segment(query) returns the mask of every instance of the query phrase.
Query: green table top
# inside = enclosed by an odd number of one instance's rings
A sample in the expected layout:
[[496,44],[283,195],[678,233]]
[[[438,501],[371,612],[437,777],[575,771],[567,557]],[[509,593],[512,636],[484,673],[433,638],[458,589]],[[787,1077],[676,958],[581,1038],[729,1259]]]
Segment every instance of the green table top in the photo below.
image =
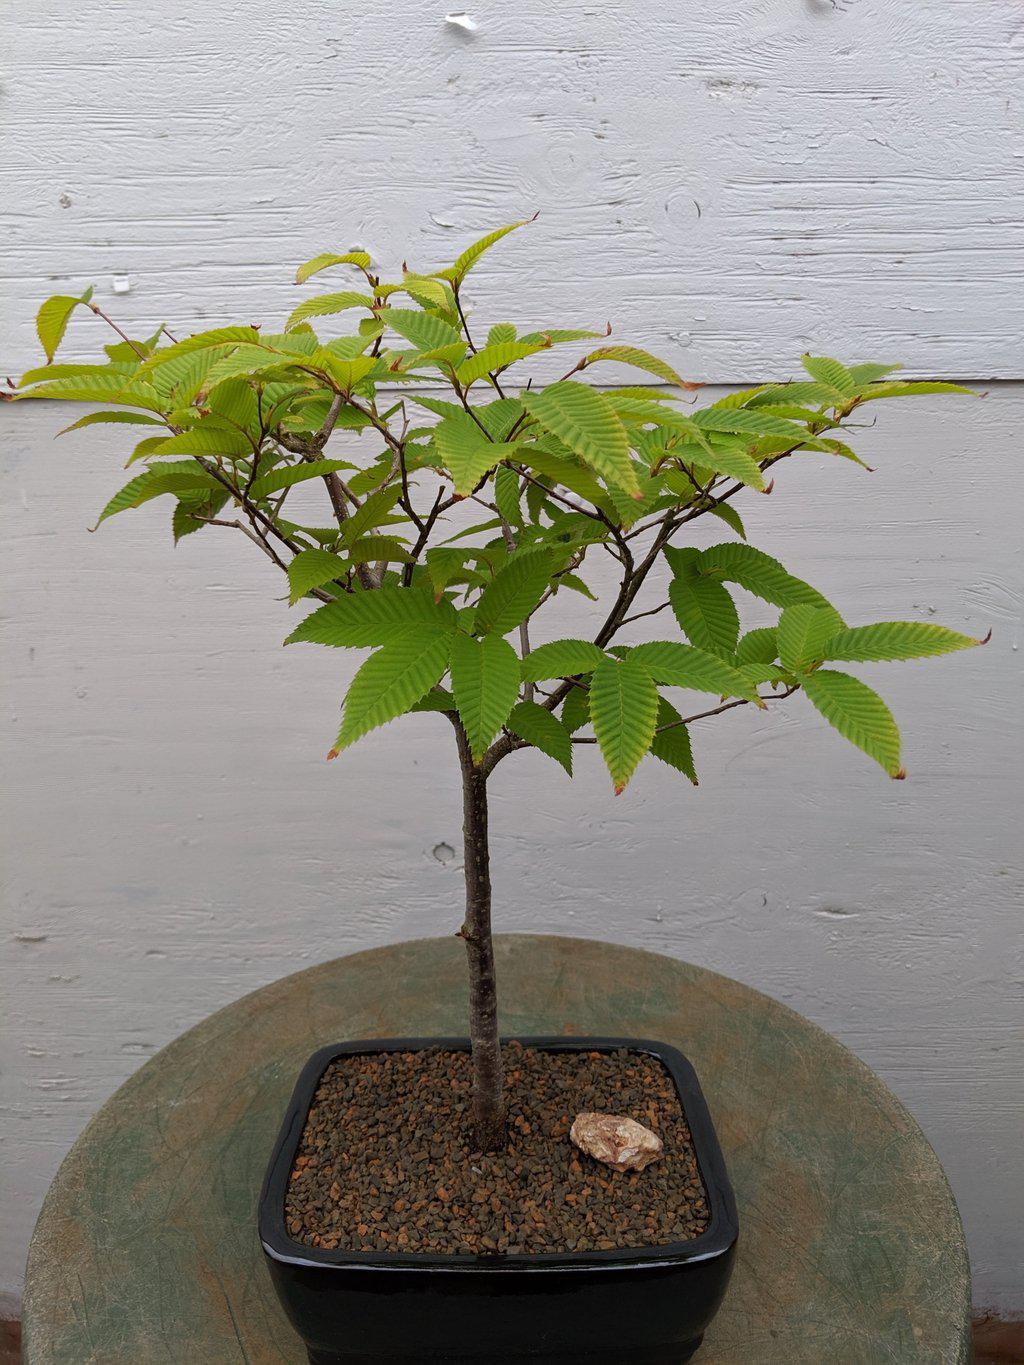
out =
[[[698,1070],[734,1182],[741,1220],[739,1255],[729,1292],[697,1358],[704,1365],[832,1365],[969,1362],[969,1274],[960,1219],[942,1168],[913,1118],[870,1070],[831,1037],[781,1004],[728,978],[658,955],[596,942],[557,937],[506,935],[497,939],[504,1030],[510,1033],[625,1034],[659,1039],[684,1050]],[[277,1305],[256,1236],[255,1209],[265,1164],[297,1071],[312,1051],[326,1043],[361,1037],[464,1033],[466,1008],[464,953],[456,938],[416,941],[341,958],[285,978],[216,1013],[153,1057],[102,1108],[70,1152],[49,1191],[31,1244],[24,1315],[26,1365],[231,1365],[305,1365],[305,1354]]]

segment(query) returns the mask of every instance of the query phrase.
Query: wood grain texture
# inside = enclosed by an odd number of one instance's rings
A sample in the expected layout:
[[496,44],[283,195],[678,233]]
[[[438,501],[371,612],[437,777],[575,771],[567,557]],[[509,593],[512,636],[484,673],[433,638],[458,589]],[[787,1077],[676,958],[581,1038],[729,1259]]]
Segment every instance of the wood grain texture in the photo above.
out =
[[[99,1],[21,0],[5,40],[0,373],[19,372],[39,356],[31,321],[45,294],[94,283],[105,296],[119,276],[131,291],[115,300],[119,314],[140,325],[163,320],[176,327],[285,317],[303,293],[289,285],[295,264],[321,250],[363,246],[393,272],[405,256],[419,269],[446,263],[481,230],[541,210],[530,238],[502,246],[473,291],[481,314],[500,321],[512,306],[524,325],[616,323],[621,335],[655,348],[689,378],[730,382],[790,374],[802,349],[905,362],[913,371],[970,377],[1021,377],[1024,162],[1024,23],[1018,5],[996,0],[758,0],[754,5],[523,0],[472,5],[474,33],[447,22],[441,0],[406,0],[371,20],[350,2],[253,0],[244,10],[180,0],[127,24],[122,7]],[[72,350],[85,346],[78,320]]]
[[[734,1281],[701,1351],[702,1365],[914,1362],[951,1365],[969,1361],[969,1278],[960,1220],[942,1169],[915,1122],[870,1070],[826,1034],[773,1000],[714,973],[640,951],[564,938],[502,935],[496,949],[506,990],[503,1028],[512,1033],[624,1033],[664,1040],[686,1050],[699,1072],[735,1185],[742,1229]],[[255,1234],[255,1206],[266,1160],[296,1072],[314,1048],[334,1039],[461,1032],[467,1005],[462,947],[451,936],[362,953],[299,973],[245,998],[184,1035],[143,1067],[96,1116],[62,1167],[44,1207],[30,1253],[25,1310],[25,1365],[176,1365],[185,1360],[266,1365],[300,1364],[305,1354],[277,1307]]]

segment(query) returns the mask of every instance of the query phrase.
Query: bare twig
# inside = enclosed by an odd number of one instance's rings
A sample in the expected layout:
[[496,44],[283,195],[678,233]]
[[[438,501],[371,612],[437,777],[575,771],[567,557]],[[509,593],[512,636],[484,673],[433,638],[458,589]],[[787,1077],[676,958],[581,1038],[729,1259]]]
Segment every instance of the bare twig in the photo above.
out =
[[96,304],[90,301],[86,306],[97,316],[104,320],[131,348],[141,360],[148,359],[146,352],[135,342],[131,339],[125,331]]
[[637,613],[631,616],[624,617],[619,624],[619,629],[625,625],[643,618],[655,615],[671,607],[671,602],[666,602],[657,607],[647,611]]

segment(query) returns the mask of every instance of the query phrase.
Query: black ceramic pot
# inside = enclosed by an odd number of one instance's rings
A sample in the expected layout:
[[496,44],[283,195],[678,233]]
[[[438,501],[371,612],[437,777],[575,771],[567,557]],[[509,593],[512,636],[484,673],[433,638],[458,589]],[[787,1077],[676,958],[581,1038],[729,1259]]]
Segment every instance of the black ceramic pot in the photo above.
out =
[[522,1045],[560,1052],[627,1049],[656,1056],[673,1076],[689,1126],[710,1207],[710,1226],[697,1239],[649,1248],[553,1254],[435,1255],[317,1250],[291,1239],[284,1223],[285,1192],[310,1105],[321,1075],[335,1059],[346,1054],[443,1048],[464,1051],[466,1039],[385,1039],[327,1046],[313,1054],[299,1078],[270,1162],[259,1205],[259,1233],[280,1301],[306,1346],[312,1365],[514,1365],[612,1364],[677,1365],[691,1356],[723,1298],[732,1267],[738,1231],[735,1201],[711,1119],[692,1066],[678,1050],[656,1042],[623,1038],[523,1037]]

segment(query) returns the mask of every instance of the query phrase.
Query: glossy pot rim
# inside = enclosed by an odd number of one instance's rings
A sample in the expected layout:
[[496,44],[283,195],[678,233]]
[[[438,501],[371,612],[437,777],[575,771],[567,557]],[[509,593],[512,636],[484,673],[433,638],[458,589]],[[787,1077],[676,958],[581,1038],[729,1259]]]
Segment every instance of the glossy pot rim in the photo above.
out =
[[436,1272],[500,1274],[512,1271],[588,1271],[668,1268],[712,1259],[730,1251],[738,1238],[738,1219],[734,1195],[716,1133],[693,1066],[678,1049],[655,1040],[620,1036],[502,1035],[502,1044],[517,1042],[526,1047],[555,1052],[627,1050],[652,1055],[664,1065],[673,1078],[690,1131],[710,1210],[709,1227],[695,1239],[645,1247],[587,1251],[510,1254],[369,1252],[311,1247],[290,1237],[285,1224],[285,1197],[292,1167],[315,1091],[327,1067],[339,1057],[392,1051],[411,1052],[432,1049],[468,1051],[469,1038],[455,1036],[372,1038],[327,1045],[312,1054],[298,1077],[270,1159],[259,1202],[259,1236],[265,1254],[276,1263],[313,1270]]

